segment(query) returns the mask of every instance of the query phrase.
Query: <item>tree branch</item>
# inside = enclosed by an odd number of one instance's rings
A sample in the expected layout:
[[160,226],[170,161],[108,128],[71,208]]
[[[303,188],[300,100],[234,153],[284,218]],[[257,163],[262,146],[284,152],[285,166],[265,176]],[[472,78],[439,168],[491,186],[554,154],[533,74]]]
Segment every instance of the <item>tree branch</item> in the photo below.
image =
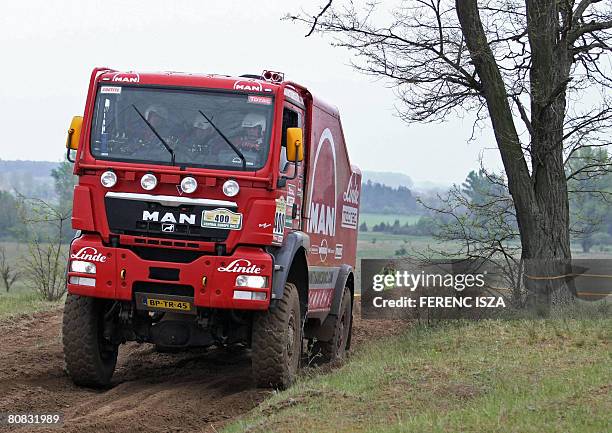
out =
[[589,24],[585,24],[574,29],[570,34],[568,40],[570,44],[573,44],[577,39],[583,35],[599,31],[607,30],[612,28],[612,19],[607,21],[597,22],[590,22]]
[[326,5],[320,12],[317,16],[313,16],[313,21],[312,26],[310,30],[305,36],[305,37],[309,37],[314,31],[316,28],[318,20],[324,15],[327,10],[332,4],[333,0],[329,0],[329,1]]

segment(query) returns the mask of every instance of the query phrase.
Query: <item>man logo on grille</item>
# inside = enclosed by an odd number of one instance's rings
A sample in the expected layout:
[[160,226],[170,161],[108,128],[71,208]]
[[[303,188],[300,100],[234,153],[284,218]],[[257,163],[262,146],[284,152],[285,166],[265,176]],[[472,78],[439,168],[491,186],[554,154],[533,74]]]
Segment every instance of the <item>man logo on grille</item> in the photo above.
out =
[[162,224],[162,232],[174,232],[175,230],[175,225],[173,224]]

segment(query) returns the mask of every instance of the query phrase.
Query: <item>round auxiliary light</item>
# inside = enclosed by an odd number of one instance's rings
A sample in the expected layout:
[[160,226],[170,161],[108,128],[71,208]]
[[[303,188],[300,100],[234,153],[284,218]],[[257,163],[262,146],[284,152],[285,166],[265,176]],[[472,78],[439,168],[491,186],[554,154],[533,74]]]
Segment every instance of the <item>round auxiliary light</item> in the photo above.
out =
[[117,176],[114,172],[109,170],[110,171],[106,171],[101,175],[100,180],[101,183],[103,187],[109,188],[113,187],[117,182]]
[[224,183],[222,188],[225,195],[229,197],[233,197],[237,195],[239,191],[239,184],[234,180],[229,180]]
[[189,176],[182,179],[180,184],[181,190],[185,193],[189,194],[194,192],[197,188],[198,184],[195,178]]
[[156,177],[152,174],[148,173],[141,178],[141,184],[142,188],[149,191],[154,189],[157,185],[158,182]]

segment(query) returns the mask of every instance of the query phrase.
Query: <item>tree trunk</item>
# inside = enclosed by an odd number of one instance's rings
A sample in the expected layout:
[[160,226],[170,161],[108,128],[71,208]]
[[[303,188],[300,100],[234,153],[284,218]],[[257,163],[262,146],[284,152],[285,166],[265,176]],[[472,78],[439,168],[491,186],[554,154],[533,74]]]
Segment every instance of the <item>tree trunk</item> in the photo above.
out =
[[530,173],[516,128],[505,85],[492,51],[488,43],[478,9],[477,0],[456,0],[457,13],[469,52],[482,85],[481,92],[486,102],[508,181],[509,190],[514,202],[519,230],[526,276],[525,284],[530,294],[531,304],[549,305],[552,292],[568,288],[562,275],[566,275],[571,257],[569,237],[569,206],[567,186],[563,163],[563,125],[565,110],[565,88],[569,74],[569,52],[563,42],[556,41],[558,20],[555,0],[527,0],[529,38],[532,55],[532,64],[530,69],[531,93],[531,141],[530,145],[532,169]]
[[[554,0],[526,0],[528,34],[532,55],[532,64],[530,70],[531,96],[531,142],[532,172],[540,229],[533,233],[527,233],[523,248],[523,257],[534,260],[537,267],[532,271],[539,271],[544,276],[557,277],[571,272],[571,257],[569,231],[569,201],[563,161],[563,129],[566,104],[566,88],[568,81],[571,61],[569,51],[564,40],[557,41],[558,29],[558,3]],[[551,294],[559,298],[570,291],[565,278],[556,278],[536,285],[536,291],[542,298],[543,303],[548,304]]]

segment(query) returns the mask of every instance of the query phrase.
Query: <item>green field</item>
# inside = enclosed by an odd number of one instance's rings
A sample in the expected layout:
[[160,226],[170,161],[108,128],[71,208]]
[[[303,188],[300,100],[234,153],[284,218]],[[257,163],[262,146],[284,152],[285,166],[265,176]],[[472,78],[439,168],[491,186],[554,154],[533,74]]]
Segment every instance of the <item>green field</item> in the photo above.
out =
[[411,224],[415,224],[422,217],[419,215],[391,214],[372,213],[359,213],[359,224],[365,222],[370,230],[373,226],[384,222],[388,224],[392,224],[399,219],[400,225]]
[[432,237],[428,236],[395,235],[386,233],[360,232],[358,240],[357,258],[388,258],[397,257],[399,251],[403,248],[407,251],[407,255],[411,255],[428,252],[428,250],[441,251],[450,251],[458,245],[451,243],[441,243],[437,241]]
[[611,340],[612,320],[608,309],[576,319],[489,321],[464,323],[452,322],[430,328],[414,325],[398,337],[391,337],[362,346],[345,365],[327,374],[305,373],[294,387],[275,395],[252,411],[246,418],[227,427],[225,432],[348,432],[370,432],[374,433],[401,432],[429,433],[456,432],[486,433],[501,432],[568,432],[601,433],[609,430],[612,407],[612,373]]

